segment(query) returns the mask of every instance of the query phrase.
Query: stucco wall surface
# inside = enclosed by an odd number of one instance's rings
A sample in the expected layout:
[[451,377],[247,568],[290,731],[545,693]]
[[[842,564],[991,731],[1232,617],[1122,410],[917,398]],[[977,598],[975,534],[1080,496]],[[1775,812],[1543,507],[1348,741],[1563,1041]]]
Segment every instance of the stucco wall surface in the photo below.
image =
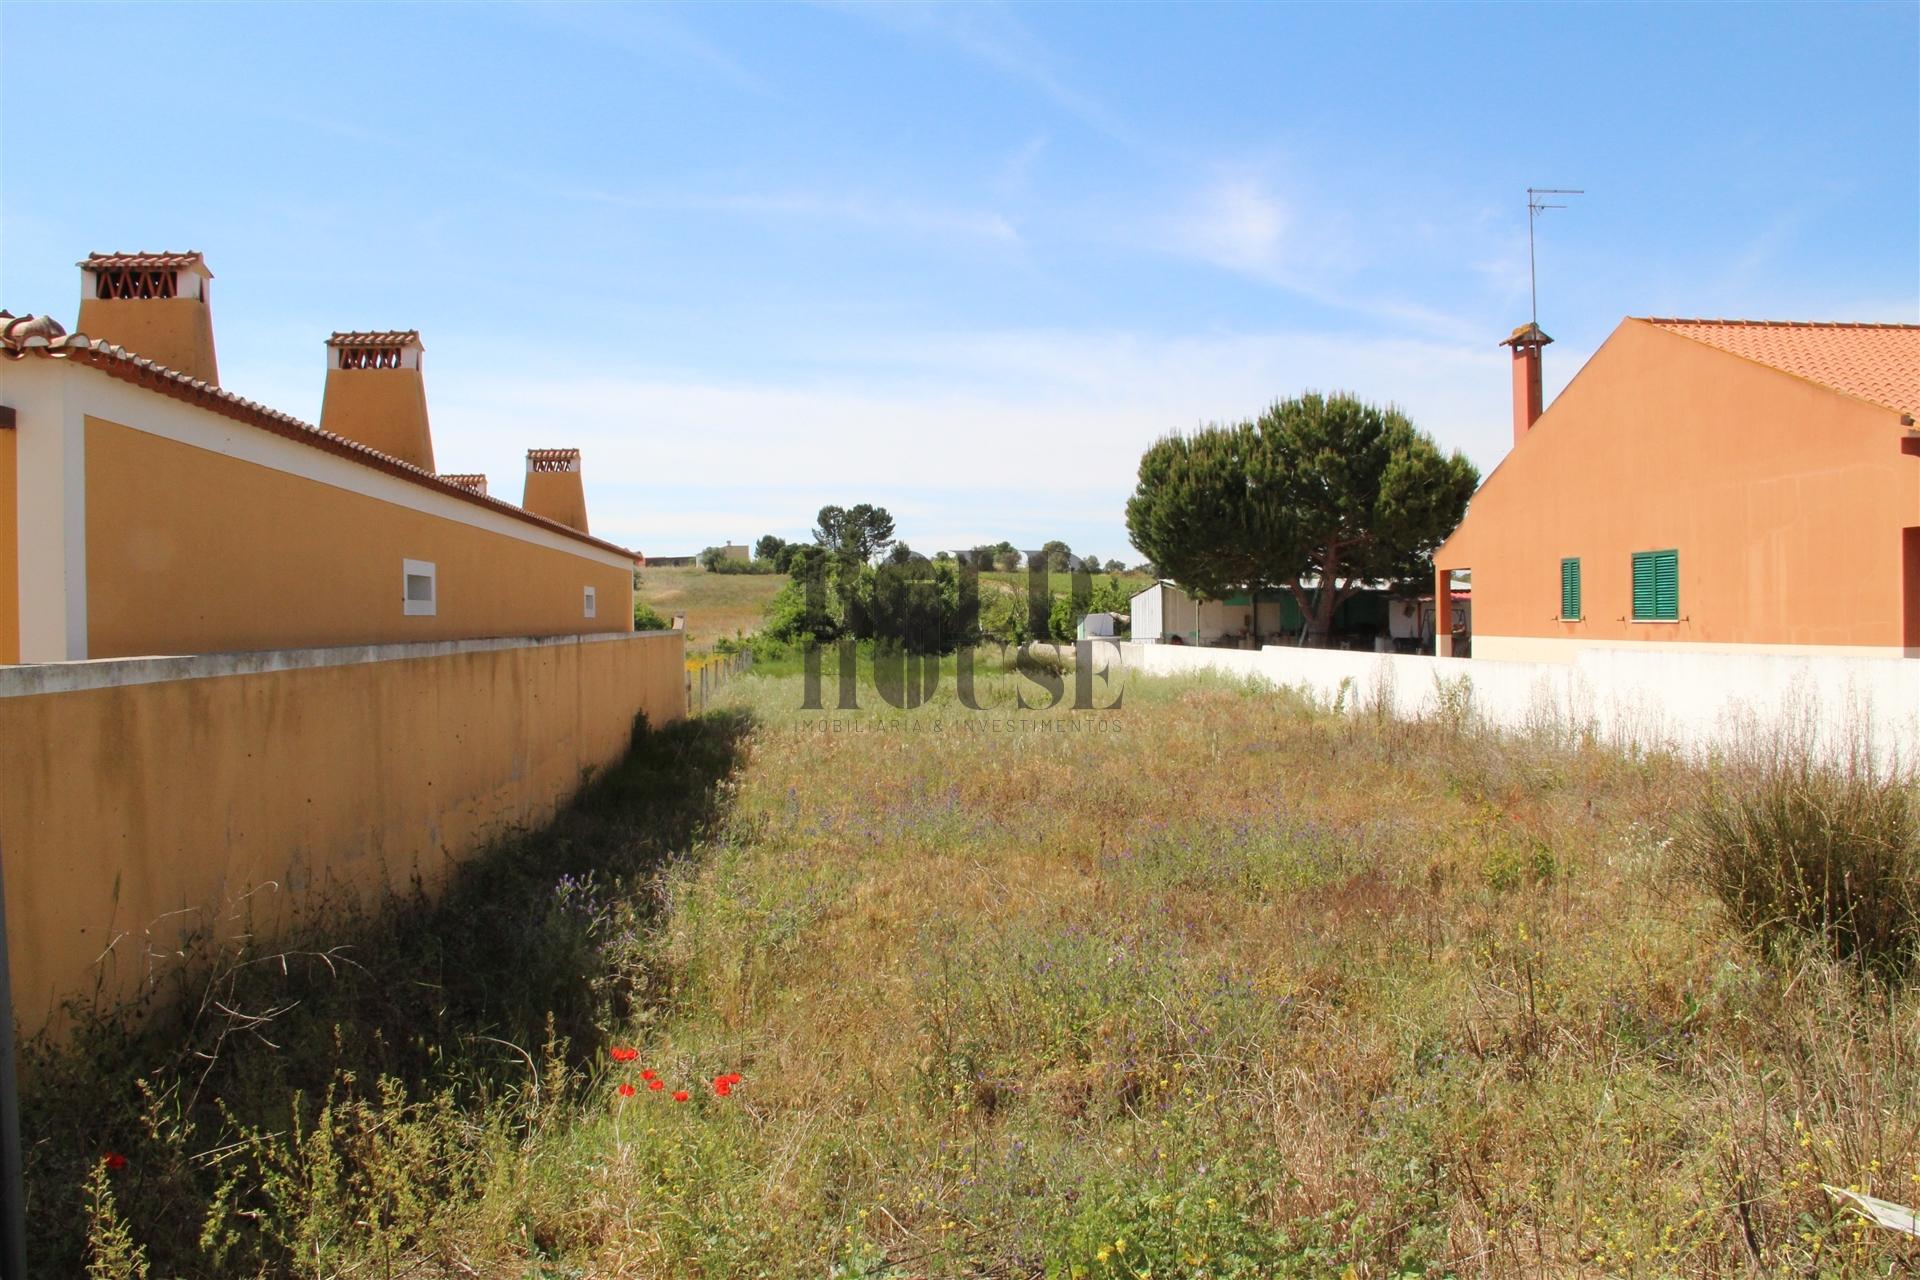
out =
[[[521,540],[90,416],[86,422],[88,655],[102,657],[525,634],[631,630],[632,568]],[[438,603],[432,616],[403,616],[403,563],[407,558],[436,565]],[[584,589],[596,588],[595,618],[584,617]]]
[[18,618],[19,608],[19,575],[17,480],[17,432],[0,427],[0,665],[18,662],[19,653]]
[[1383,706],[1400,718],[1434,715],[1444,699],[1470,689],[1470,709],[1477,718],[1500,729],[1586,732],[1622,748],[1671,749],[1695,756],[1789,738],[1804,740],[1816,751],[1833,758],[1864,742],[1884,763],[1920,764],[1920,660],[1674,651],[1659,647],[1581,649],[1570,662],[1510,662],[1268,646],[1258,651],[1122,643],[1122,663],[1129,673],[1169,675],[1206,671],[1296,688],[1325,703],[1341,699],[1346,708]]
[[362,896],[417,875],[434,887],[450,865],[510,829],[540,823],[579,787],[585,770],[610,765],[626,751],[637,712],[658,726],[684,716],[684,647],[680,633],[621,634],[52,664],[0,669],[0,870],[4,870],[9,948],[17,1015],[31,1031],[67,997],[99,987],[110,996],[132,996],[167,971],[169,950],[194,930],[276,929],[323,886]]

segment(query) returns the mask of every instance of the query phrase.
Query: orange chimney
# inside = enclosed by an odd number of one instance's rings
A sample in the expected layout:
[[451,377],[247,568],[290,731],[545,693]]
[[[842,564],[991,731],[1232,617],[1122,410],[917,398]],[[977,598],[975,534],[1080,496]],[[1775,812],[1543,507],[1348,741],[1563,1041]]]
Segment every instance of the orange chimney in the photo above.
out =
[[1513,411],[1514,441],[1516,447],[1530,430],[1543,411],[1542,368],[1541,349],[1553,340],[1533,322],[1514,330],[1501,345],[1512,347]]
[[328,363],[320,426],[322,430],[350,439],[432,473],[435,467],[421,364],[423,347],[417,330],[402,331],[336,332],[326,341]]
[[115,253],[93,253],[77,264],[82,269],[82,295],[76,329],[81,334],[122,347],[157,364],[215,386],[219,385],[209,299],[211,274],[200,253]]
[[578,448],[528,449],[526,479],[522,505],[524,509],[585,533],[588,527],[581,470],[581,456]]

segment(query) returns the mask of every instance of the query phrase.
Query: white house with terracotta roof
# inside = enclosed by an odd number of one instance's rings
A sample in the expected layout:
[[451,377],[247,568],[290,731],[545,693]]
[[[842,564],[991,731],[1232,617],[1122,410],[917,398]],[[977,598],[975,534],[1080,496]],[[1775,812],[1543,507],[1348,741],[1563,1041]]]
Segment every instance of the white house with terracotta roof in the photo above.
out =
[[1512,335],[1515,446],[1477,491],[1464,522],[1435,554],[1437,590],[1445,592],[1457,571],[1472,571],[1473,657],[1562,662],[1589,646],[1920,657],[1920,325],[1628,318],[1620,325],[1551,405],[1542,410],[1538,391],[1545,334],[1528,325]]

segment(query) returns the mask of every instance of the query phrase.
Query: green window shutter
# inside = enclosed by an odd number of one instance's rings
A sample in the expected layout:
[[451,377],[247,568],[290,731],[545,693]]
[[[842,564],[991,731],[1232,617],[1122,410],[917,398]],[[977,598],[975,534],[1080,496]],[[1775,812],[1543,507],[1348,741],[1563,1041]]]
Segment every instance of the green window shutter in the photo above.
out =
[[1635,621],[1675,621],[1679,620],[1677,550],[1635,552],[1632,557],[1632,616]]
[[1654,620],[1654,574],[1652,553],[1638,552],[1632,555],[1632,616],[1635,621]]
[[1654,552],[1655,604],[1655,617],[1662,621],[1677,621],[1679,617],[1677,550]]
[[1581,561],[1577,558],[1562,558],[1561,565],[1561,620],[1579,620],[1581,616]]

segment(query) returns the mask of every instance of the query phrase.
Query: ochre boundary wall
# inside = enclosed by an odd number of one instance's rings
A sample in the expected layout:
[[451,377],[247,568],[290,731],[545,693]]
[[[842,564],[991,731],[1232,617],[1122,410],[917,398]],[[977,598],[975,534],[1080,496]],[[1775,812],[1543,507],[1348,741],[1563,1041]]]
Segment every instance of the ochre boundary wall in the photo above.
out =
[[126,659],[0,668],[0,854],[16,1017],[32,1034],[66,998],[98,991],[109,999],[133,997],[165,974],[180,938],[195,931],[273,930],[319,889],[368,897],[384,885],[439,884],[451,864],[513,829],[540,824],[577,790],[588,773],[622,758],[641,712],[657,727],[685,716],[683,636],[675,631]]
[[1400,718],[1466,714],[1496,729],[1584,734],[1620,748],[1676,751],[1696,758],[1794,741],[1831,760],[1865,748],[1882,763],[1911,770],[1920,765],[1920,659],[1676,651],[1660,647],[1579,649],[1569,661],[1523,662],[1267,646],[1257,651],[1127,642],[1119,645],[1122,668],[1133,674],[1172,675],[1208,671],[1300,690],[1317,701],[1351,710],[1377,709]]

